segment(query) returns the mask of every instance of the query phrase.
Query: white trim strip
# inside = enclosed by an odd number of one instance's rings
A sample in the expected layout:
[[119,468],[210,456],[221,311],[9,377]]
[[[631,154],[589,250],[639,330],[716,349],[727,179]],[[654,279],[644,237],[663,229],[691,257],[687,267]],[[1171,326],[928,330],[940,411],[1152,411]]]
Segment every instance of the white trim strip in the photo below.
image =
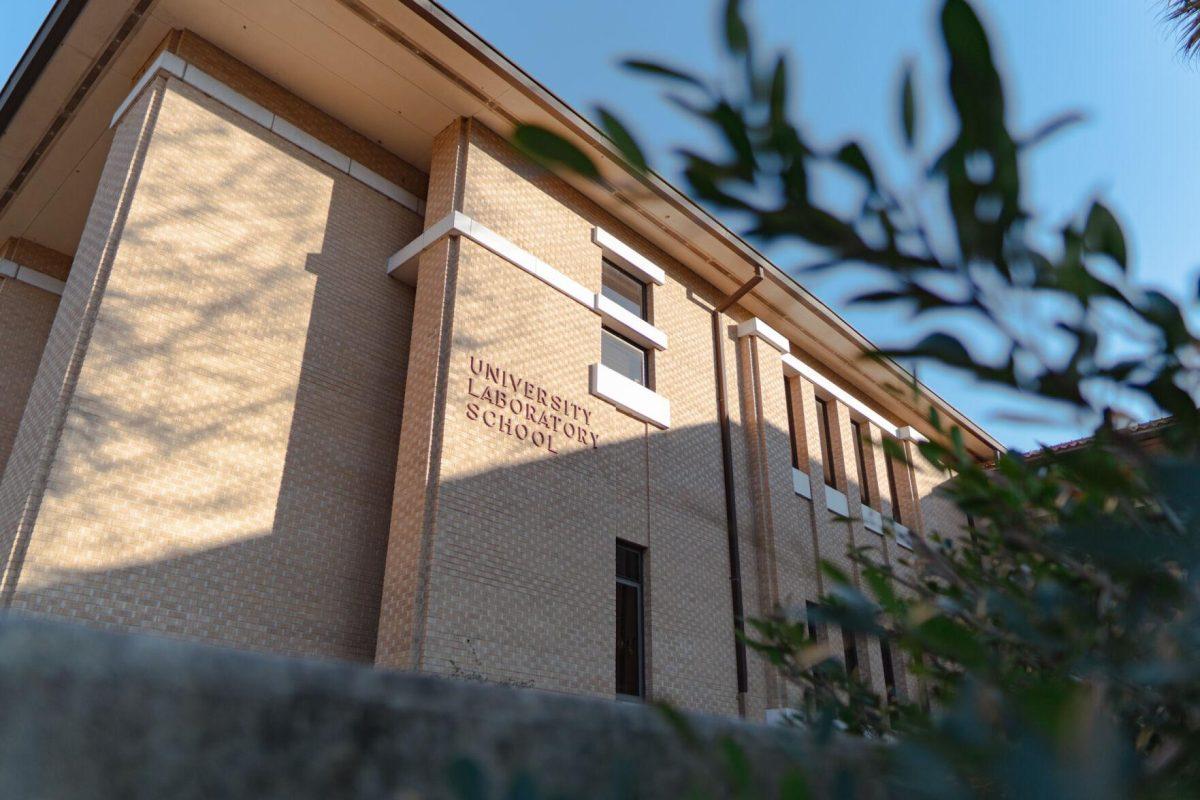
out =
[[784,373],[790,376],[802,376],[821,388],[892,436],[898,438],[899,430],[894,424],[871,409],[821,374],[791,354],[786,354],[782,357]]
[[65,288],[65,282],[34,269],[16,263],[7,259],[0,259],[0,277],[5,277],[22,282],[39,289],[61,296]]
[[788,354],[790,350],[790,343],[784,336],[756,317],[752,317],[738,324],[736,331],[738,337],[756,336],[783,354]]
[[636,316],[607,297],[597,293],[594,297],[593,308],[608,326],[644,347],[650,347],[661,351],[667,349],[667,335],[640,317]]
[[161,70],[183,79],[187,65],[183,60],[176,55],[168,51],[163,51],[145,71],[135,84],[131,91],[115,112],[110,122],[110,128],[116,125],[119,120],[151,81]]
[[425,213],[424,201],[281,117],[168,51],[163,51],[139,79],[130,93],[117,109],[110,122],[110,127],[114,127],[121,118],[154,77],[162,71],[174,76],[330,165],[383,195],[420,215]]
[[670,401],[636,382],[629,379],[600,363],[590,365],[589,371],[589,389],[591,394],[610,403],[622,411],[637,419],[663,429],[670,428]]
[[605,254],[624,268],[633,272],[645,280],[660,285],[665,284],[665,273],[661,268],[607,231],[597,226],[593,228],[592,237],[593,242],[603,250]]
[[463,236],[566,295],[594,312],[594,293],[537,257],[459,211],[453,211],[447,216],[430,226],[419,236],[391,257],[387,264],[387,272],[408,285],[414,285],[416,280],[416,267],[419,256],[447,236]]
[[264,107],[237,92],[191,64],[187,64],[183,76],[184,81],[234,110],[264,127],[270,129],[275,118],[274,114]]

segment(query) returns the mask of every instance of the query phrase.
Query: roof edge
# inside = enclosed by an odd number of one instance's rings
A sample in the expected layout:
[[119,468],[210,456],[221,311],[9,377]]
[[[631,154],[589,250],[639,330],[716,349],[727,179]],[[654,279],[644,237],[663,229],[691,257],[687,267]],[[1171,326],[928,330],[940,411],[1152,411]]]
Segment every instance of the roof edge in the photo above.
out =
[[0,137],[4,134],[52,56],[64,39],[89,0],[57,0],[23,54],[0,93]]

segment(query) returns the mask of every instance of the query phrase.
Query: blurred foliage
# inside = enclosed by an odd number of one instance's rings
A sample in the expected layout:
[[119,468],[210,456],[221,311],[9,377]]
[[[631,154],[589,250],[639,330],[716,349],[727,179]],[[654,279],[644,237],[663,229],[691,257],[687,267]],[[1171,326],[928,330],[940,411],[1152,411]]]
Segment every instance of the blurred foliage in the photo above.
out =
[[[863,141],[814,142],[795,118],[788,53],[761,54],[738,1],[730,0],[722,12],[725,68],[713,78],[650,61],[629,61],[627,67],[668,86],[667,100],[692,118],[716,142],[708,151],[680,150],[687,187],[699,203],[749,223],[745,234],[760,242],[798,241],[820,255],[807,270],[866,264],[884,281],[856,297],[857,304],[901,304],[936,330],[912,346],[874,355],[938,362],[1030,400],[1053,403],[1096,420],[1093,438],[1071,449],[1000,453],[993,464],[983,464],[965,451],[961,433],[932,414],[930,423],[941,435],[919,446],[921,457],[956,477],[945,490],[972,523],[968,531],[927,531],[908,558],[888,566],[866,549],[851,552],[853,575],[824,564],[831,588],[816,621],[885,640],[920,691],[882,699],[809,634],[803,608],[752,622],[751,646],[777,666],[800,698],[797,718],[820,737],[863,736],[887,743],[883,779],[898,797],[1200,797],[1200,472],[1197,461],[1197,342],[1188,321],[1188,305],[1132,281],[1125,234],[1114,213],[1099,200],[1090,200],[1066,223],[1050,225],[1028,205],[1024,167],[1028,152],[1080,118],[1067,113],[1027,132],[1011,130],[1005,89],[985,27],[966,0],[944,0],[938,17],[952,135],[937,145],[924,140],[923,96],[911,64],[899,73],[896,112],[898,144],[911,163],[914,180],[894,184]],[[546,130],[522,127],[516,138],[545,163],[595,176],[600,172],[582,151]],[[645,152],[615,113],[602,110],[601,125],[634,174],[646,170]],[[813,177],[833,174],[854,186],[857,198],[852,212],[827,204],[812,190]],[[1144,448],[1126,424],[1137,415],[1168,415],[1153,449]],[[964,332],[982,330],[1004,347],[991,358],[978,357]]]

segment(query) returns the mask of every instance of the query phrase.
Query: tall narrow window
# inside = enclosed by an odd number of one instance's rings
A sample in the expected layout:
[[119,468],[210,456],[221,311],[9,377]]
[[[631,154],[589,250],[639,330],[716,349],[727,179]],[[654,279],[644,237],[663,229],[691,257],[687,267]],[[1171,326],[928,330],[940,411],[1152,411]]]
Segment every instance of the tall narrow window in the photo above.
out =
[[816,603],[807,600],[806,605],[806,625],[809,639],[813,642],[817,642],[823,640],[822,627],[817,621],[817,613],[820,606]]
[[865,448],[863,438],[863,432],[861,424],[856,420],[851,422],[852,433],[855,441],[855,453],[857,464],[857,473],[862,505],[872,506],[872,501],[866,468]]
[[852,676],[856,674],[858,669],[858,653],[857,644],[854,633],[850,631],[843,626],[841,630],[843,639],[844,661],[847,674]]
[[883,676],[888,700],[893,702],[898,698],[894,668],[889,640],[885,637],[880,639],[881,654],[883,666]]
[[[650,386],[649,351],[605,326],[602,330],[601,361],[603,365],[644,386]],[[607,260],[602,262],[602,278],[601,295],[624,310],[641,319],[647,319],[648,303],[648,286]]]
[[644,619],[643,549],[621,542],[616,544],[616,646],[615,650],[616,694],[640,698],[645,696],[644,675]]
[[797,445],[797,432],[794,415],[791,388],[789,381],[785,377],[784,382],[784,388],[786,405],[789,441],[791,456],[791,461],[793,469],[801,469],[799,459]]
[[820,398],[816,398],[818,412],[817,417],[818,433],[820,438],[824,473],[824,480],[827,486],[837,489],[836,476],[833,460],[833,452],[828,405],[826,401]]
[[891,506],[891,518],[898,523],[902,523],[897,483],[891,454],[885,455],[887,477]]

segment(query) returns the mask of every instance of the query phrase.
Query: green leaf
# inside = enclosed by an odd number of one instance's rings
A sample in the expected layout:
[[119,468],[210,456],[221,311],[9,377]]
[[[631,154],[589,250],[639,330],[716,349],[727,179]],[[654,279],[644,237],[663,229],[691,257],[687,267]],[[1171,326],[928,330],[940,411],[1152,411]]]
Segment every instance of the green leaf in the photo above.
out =
[[1078,112],[1065,112],[1044,123],[1033,132],[1020,140],[1019,147],[1034,147],[1061,131],[1084,120],[1084,115]]
[[787,771],[781,781],[779,795],[780,800],[810,800],[811,794],[808,784],[802,772],[795,767]]
[[523,124],[518,125],[512,136],[512,142],[518,149],[545,166],[550,167],[561,167],[591,179],[599,179],[599,172],[593,161],[572,143],[559,135],[539,126]]
[[914,83],[914,69],[911,62],[905,65],[901,88],[901,121],[906,145],[910,149],[914,146],[916,137],[916,101]]
[[607,135],[623,156],[636,170],[643,173],[648,171],[648,163],[643,151],[636,140],[623,123],[604,107],[598,107],[597,111],[603,129]]
[[637,59],[630,59],[623,62],[623,66],[634,71],[641,72],[653,76],[687,84],[701,89],[706,88],[701,80],[686,72],[654,62]]
[[741,14],[741,0],[727,0],[725,7],[724,20],[725,42],[730,52],[736,54],[743,54],[747,52],[749,47],[749,32]]
[[837,161],[860,175],[872,188],[876,186],[875,174],[861,146],[855,142],[850,142],[840,147],[835,156]]
[[1092,204],[1085,224],[1084,241],[1089,250],[1106,255],[1113,259],[1123,270],[1127,269],[1127,252],[1124,234],[1118,221],[1109,209],[1098,201]]

